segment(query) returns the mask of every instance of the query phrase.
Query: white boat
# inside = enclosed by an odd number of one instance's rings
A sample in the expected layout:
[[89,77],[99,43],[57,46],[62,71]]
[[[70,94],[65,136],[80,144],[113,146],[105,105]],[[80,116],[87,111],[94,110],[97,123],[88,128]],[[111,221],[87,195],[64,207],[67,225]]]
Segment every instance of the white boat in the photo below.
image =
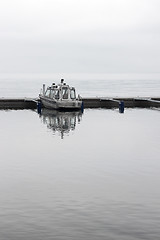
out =
[[39,95],[41,102],[43,106],[49,109],[54,109],[65,110],[69,109],[73,110],[78,109],[82,109],[83,105],[82,100],[80,96],[76,97],[76,92],[74,87],[71,87],[65,83],[64,84],[64,79],[61,79],[61,83],[57,85],[54,82],[49,88],[48,86],[46,90],[45,88],[45,84],[43,84],[43,90],[41,94]]

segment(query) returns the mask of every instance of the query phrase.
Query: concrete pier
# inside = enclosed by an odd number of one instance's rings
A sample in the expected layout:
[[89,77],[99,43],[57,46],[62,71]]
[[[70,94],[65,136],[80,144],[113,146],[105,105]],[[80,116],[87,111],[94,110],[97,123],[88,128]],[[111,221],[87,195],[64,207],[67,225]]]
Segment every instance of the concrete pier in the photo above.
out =
[[37,100],[39,99],[33,99],[35,98],[31,99],[27,98],[17,99],[4,98],[0,98],[0,109],[35,109],[37,106]]
[[[160,97],[152,98],[108,98],[103,97],[101,98],[83,98],[84,108],[109,108],[107,109],[115,108],[119,108],[119,102],[123,101],[124,103],[124,107],[127,108],[147,108],[154,107],[159,108],[160,106]],[[38,98],[28,98],[14,99],[0,98],[0,109],[33,109],[37,108],[37,104]]]
[[158,98],[83,98],[84,106],[84,108],[109,108],[107,109],[114,108],[118,108],[119,106],[119,102],[123,101],[124,103],[124,107],[127,108],[138,108],[138,107],[142,108],[159,107],[160,107],[160,97],[156,97]]

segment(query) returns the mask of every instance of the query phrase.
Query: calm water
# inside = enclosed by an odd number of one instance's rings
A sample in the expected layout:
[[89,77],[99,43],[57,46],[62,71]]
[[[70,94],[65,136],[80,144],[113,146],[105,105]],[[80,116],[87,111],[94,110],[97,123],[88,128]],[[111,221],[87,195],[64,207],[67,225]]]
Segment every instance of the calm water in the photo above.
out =
[[38,96],[44,82],[49,87],[53,82],[58,83],[61,78],[65,78],[66,82],[71,85],[75,86],[79,94],[83,97],[97,97],[95,96],[104,97],[159,97],[160,93],[160,74],[144,75],[125,75],[121,74],[117,75],[113,74],[107,75],[80,75],[74,75],[74,74],[62,76],[62,75],[15,75],[5,75],[0,74],[0,97],[9,97],[13,98],[22,97],[30,97],[34,98]]
[[1,123],[0,134],[1,147],[0,156],[1,167],[0,172],[1,179],[0,186],[0,240],[26,240],[30,239],[37,240],[64,240],[68,239],[75,240],[85,239],[90,240],[123,239],[121,240],[151,239],[158,240],[160,235],[160,210],[159,206],[160,198],[160,190],[159,186],[160,178],[160,111],[148,109],[127,109],[124,114],[119,114],[117,110],[88,110],[83,113],[63,113],[43,111],[41,117],[34,111],[29,110],[17,111],[0,111],[0,119]]

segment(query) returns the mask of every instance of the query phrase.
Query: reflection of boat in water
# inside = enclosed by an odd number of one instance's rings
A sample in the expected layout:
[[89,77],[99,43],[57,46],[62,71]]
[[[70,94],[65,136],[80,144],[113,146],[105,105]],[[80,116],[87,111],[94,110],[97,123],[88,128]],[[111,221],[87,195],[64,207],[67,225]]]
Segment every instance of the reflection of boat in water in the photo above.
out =
[[47,89],[45,89],[45,85],[43,85],[43,91],[39,96],[43,106],[49,109],[71,109],[75,110],[77,109],[81,109],[83,105],[82,102],[81,98],[78,94],[78,98],[76,98],[76,92],[74,87],[71,87],[65,83],[63,79],[61,79],[61,83],[57,85],[54,82],[51,87],[47,87]]
[[63,138],[64,134],[68,134],[71,131],[75,130],[75,128],[78,121],[78,123],[81,121],[82,113],[81,111],[76,111],[64,112],[55,110],[51,110],[44,108],[43,108],[40,116],[42,120],[43,123],[47,125],[47,127],[53,131],[54,133],[58,132],[61,134],[61,138]]

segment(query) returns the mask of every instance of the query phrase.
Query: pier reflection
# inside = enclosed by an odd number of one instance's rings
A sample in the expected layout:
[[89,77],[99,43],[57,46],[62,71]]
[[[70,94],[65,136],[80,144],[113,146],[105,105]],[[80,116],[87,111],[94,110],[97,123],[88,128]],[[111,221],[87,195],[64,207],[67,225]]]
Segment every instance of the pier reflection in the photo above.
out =
[[43,123],[47,125],[47,128],[51,129],[54,133],[59,132],[63,140],[64,135],[68,135],[70,131],[71,131],[75,130],[76,124],[81,122],[82,116],[82,112],[80,111],[62,112],[63,111],[51,110],[43,108],[40,116],[41,118]]

